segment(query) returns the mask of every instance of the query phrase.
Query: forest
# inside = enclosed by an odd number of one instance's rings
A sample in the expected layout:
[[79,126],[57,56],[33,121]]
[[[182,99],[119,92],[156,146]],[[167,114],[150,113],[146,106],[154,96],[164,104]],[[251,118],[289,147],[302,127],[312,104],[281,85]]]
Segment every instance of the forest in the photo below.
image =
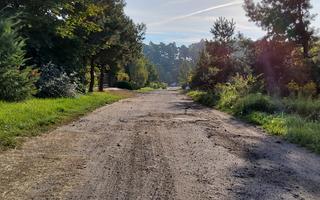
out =
[[125,1],[119,0],[82,0],[70,1],[62,0],[54,1],[50,0],[42,1],[16,1],[6,0],[0,2],[0,41],[1,69],[0,78],[1,82],[0,89],[0,99],[7,101],[17,101],[26,99],[33,96],[42,98],[51,97],[71,97],[80,93],[93,92],[96,87],[102,92],[104,85],[111,87],[118,85],[137,89],[143,87],[147,84],[158,81],[158,75],[155,67],[142,55],[143,41],[146,28],[144,24],[135,24],[124,12]]
[[201,40],[199,43],[195,43],[188,46],[184,45],[180,46],[173,42],[168,44],[163,43],[157,44],[150,42],[149,44],[145,44],[143,50],[144,55],[155,65],[159,73],[159,77],[162,82],[166,82],[170,85],[176,85],[180,84],[181,79],[179,79],[179,74],[180,70],[186,70],[187,72],[193,68],[196,64],[198,62],[199,54],[205,47],[205,41]]

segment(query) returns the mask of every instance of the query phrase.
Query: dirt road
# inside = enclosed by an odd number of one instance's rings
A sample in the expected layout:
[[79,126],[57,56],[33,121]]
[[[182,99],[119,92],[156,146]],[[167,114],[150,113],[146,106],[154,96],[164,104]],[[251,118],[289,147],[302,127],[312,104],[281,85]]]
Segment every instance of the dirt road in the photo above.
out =
[[223,199],[257,199],[261,200],[282,199],[320,199],[320,157],[296,146],[274,137],[268,136],[258,129],[240,122],[223,113],[199,106],[193,103],[184,96],[175,91],[157,91],[113,104],[100,109],[74,123],[62,127],[46,135],[30,139],[21,148],[0,154],[0,199],[72,199],[76,200],[99,199],[124,199],[133,200],[137,199],[190,200]]

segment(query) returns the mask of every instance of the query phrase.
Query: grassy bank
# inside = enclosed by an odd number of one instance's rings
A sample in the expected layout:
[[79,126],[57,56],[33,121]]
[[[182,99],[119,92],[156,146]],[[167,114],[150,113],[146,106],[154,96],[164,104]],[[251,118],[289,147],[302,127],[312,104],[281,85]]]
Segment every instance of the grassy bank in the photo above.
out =
[[106,104],[112,103],[125,97],[127,94],[111,92],[106,92],[102,93],[96,93],[80,96],[76,98],[45,99],[33,99],[18,103],[14,103],[0,102],[0,149],[15,147],[19,141],[17,138],[33,136],[49,130],[49,129],[67,122]]
[[293,99],[272,99],[271,97],[260,94],[251,94],[233,101],[231,101],[227,104],[220,99],[209,93],[200,91],[190,91],[188,94],[193,100],[207,106],[222,110],[247,121],[263,127],[268,133],[280,136],[291,142],[301,145],[315,152],[320,153],[320,100],[304,99],[297,98]]

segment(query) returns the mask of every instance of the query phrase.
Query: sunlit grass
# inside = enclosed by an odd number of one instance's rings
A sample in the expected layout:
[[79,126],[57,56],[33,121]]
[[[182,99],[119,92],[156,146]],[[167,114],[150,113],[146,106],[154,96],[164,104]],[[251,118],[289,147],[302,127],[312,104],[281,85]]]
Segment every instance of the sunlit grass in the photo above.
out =
[[140,89],[136,91],[140,93],[145,93],[155,91],[156,89],[149,87],[145,87],[143,88]]
[[237,100],[232,106],[226,107],[221,107],[213,94],[207,92],[197,91],[192,91],[187,94],[195,101],[208,106],[217,108],[239,117],[249,122],[260,126],[269,133],[275,135],[280,136],[292,142],[308,148],[309,149],[315,152],[320,153],[320,99],[300,99],[302,98],[291,99],[275,100],[267,96],[259,94],[251,94]]
[[76,98],[45,99],[33,99],[18,103],[14,103],[0,102],[0,148],[12,147],[16,146],[18,137],[34,136],[40,133],[48,130],[56,125],[62,124],[106,104],[120,100],[124,96],[105,92],[103,93],[95,93],[87,95],[83,95]]

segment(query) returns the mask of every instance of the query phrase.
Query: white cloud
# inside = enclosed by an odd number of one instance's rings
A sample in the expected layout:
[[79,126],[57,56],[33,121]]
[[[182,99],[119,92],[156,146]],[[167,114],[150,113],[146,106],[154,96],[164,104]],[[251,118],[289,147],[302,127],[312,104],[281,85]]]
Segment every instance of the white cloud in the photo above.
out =
[[192,12],[188,14],[172,17],[161,21],[150,23],[149,24],[150,26],[166,24],[167,23],[173,22],[179,20],[185,19],[191,17],[208,12],[219,9],[227,7],[229,7],[237,5],[241,5],[242,3],[242,1],[232,1],[234,2],[218,5],[209,7],[209,8],[204,9],[194,12]]

